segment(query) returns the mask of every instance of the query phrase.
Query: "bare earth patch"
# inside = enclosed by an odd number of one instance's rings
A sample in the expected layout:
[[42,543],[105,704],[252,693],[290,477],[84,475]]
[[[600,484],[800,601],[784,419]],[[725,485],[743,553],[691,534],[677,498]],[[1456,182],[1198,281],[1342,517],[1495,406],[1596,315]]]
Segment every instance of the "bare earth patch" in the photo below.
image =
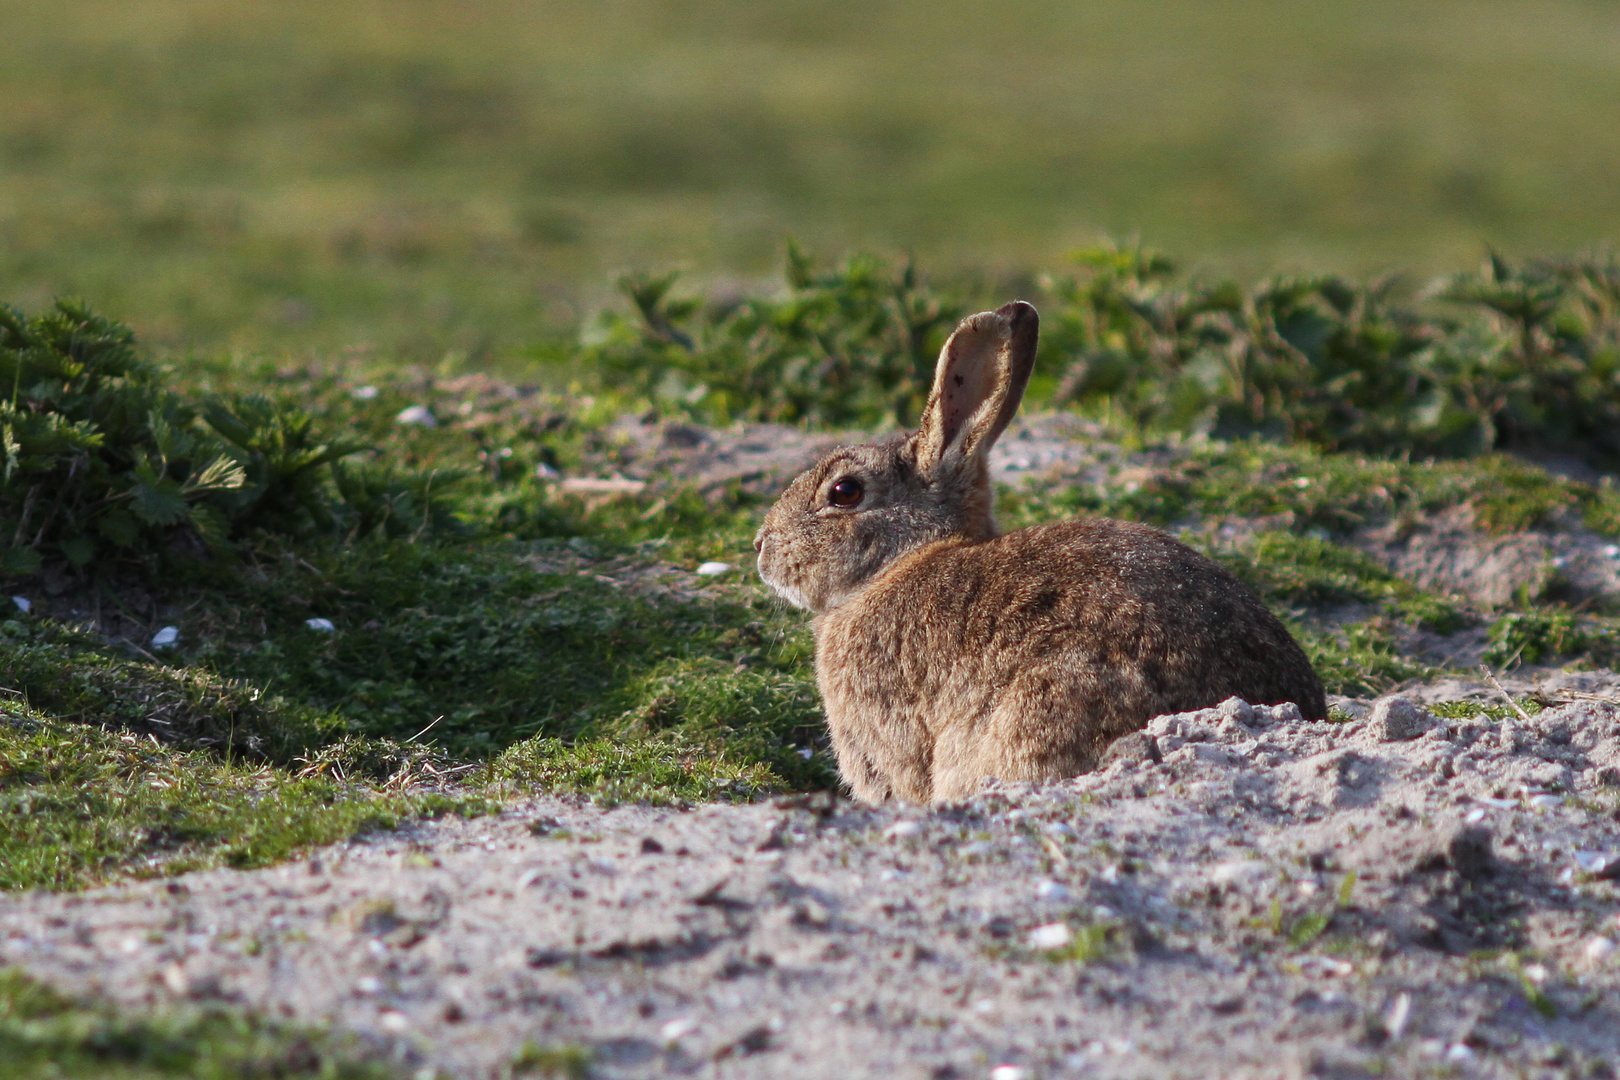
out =
[[[1620,707],[1586,697],[1528,718],[1443,720],[1399,707],[1341,724],[1311,723],[1239,703],[1155,721],[1100,772],[1046,788],[995,786],[958,808],[868,810],[819,795],[684,811],[535,799],[492,819],[429,823],[320,851],[310,859],[258,872],[217,871],[72,895],[14,895],[0,899],[0,959],[56,986],[142,1008],[211,998],[361,1034],[421,1075],[502,1076],[525,1045],[585,1048],[593,1076],[926,1077],[1014,1076],[1223,1077],[1410,1075],[1442,1068],[1460,1076],[1609,1075],[1620,1061],[1620,824]],[[1613,676],[1579,677],[1613,694]]]

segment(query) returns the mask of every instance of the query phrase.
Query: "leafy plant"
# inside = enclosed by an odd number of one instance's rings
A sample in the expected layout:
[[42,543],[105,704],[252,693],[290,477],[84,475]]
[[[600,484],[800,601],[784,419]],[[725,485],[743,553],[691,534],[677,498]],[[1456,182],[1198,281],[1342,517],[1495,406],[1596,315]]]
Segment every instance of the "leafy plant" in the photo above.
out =
[[930,383],[937,351],[964,308],[926,289],[911,263],[897,271],[873,256],[855,256],[833,270],[817,272],[809,256],[789,245],[786,289],[778,296],[753,296],[711,303],[673,295],[678,275],[625,278],[620,286],[635,307],[635,318],[608,314],[586,354],[618,383],[654,397],[665,405],[722,423],[733,418],[871,427],[914,422]]
[[35,573],[50,558],[81,567],[112,554],[147,560],[230,550],[234,541],[255,532],[297,536],[325,533],[399,532],[447,522],[445,507],[430,496],[436,480],[441,492],[456,476],[360,470],[334,477],[330,468],[366,447],[364,442],[322,432],[309,412],[256,394],[191,401],[166,387],[163,372],[137,356],[131,331],[70,301],[59,301],[51,311],[30,319],[0,304],[0,522],[0,575]]
[[1057,400],[1102,405],[1142,425],[1308,442],[1326,448],[1444,456],[1479,453],[1501,446],[1549,445],[1602,462],[1620,461],[1620,265],[1613,256],[1511,263],[1493,254],[1481,272],[1453,277],[1436,297],[1464,310],[1463,317],[1400,303],[1394,277],[1361,287],[1335,277],[1273,279],[1247,289],[1233,280],[1210,283],[1180,280],[1170,259],[1139,246],[1092,248],[1078,253],[1082,274],[1046,280],[1057,307],[1049,312],[1041,365],[1058,379]]

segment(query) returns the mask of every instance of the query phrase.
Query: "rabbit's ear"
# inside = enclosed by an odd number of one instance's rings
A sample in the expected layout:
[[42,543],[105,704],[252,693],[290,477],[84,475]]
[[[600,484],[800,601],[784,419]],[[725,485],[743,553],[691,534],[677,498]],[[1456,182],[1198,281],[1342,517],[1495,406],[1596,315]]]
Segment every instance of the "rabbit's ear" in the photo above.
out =
[[1035,362],[1039,319],[1035,308],[1027,302],[1015,301],[991,312],[981,312],[964,319],[946,342],[938,360],[934,382],[916,438],[918,466],[924,472],[933,471],[949,460],[964,461],[985,455],[1015,415]]

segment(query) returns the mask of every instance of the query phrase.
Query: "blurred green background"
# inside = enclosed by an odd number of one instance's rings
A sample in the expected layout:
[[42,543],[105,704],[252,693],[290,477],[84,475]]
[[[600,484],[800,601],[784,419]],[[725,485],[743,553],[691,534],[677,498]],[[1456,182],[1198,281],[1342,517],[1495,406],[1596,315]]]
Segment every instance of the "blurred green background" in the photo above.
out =
[[69,292],[130,323],[158,351],[434,360],[449,352],[500,361],[568,332],[609,296],[615,271],[684,265],[712,286],[753,284],[778,274],[785,235],[829,256],[854,247],[913,253],[931,274],[993,280],[1056,266],[1074,245],[1132,233],[1197,265],[1234,272],[1456,270],[1473,264],[1488,243],[1511,253],[1571,250],[1620,238],[1620,5],[1610,0],[1457,0],[1288,3],[1272,0],[1159,1],[751,0],[0,0],[0,297],[31,308]]

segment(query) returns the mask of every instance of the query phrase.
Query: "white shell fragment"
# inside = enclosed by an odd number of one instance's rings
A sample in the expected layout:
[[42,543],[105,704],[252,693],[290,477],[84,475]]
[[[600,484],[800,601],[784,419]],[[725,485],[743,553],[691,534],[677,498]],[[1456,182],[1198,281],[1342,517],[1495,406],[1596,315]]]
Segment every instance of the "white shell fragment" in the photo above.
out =
[[1061,902],[1071,899],[1071,890],[1062,883],[1051,880],[1043,880],[1037,885],[1036,892],[1038,898],[1042,900]]
[[306,627],[311,630],[330,633],[335,631],[335,624],[329,619],[321,617],[315,617],[305,620]]
[[150,643],[154,648],[165,649],[175,647],[181,634],[176,626],[165,626],[158,630],[153,636]]
[[669,1020],[660,1027],[660,1037],[665,1044],[673,1044],[697,1029],[698,1023],[693,1019],[686,1017]]
[[395,424],[433,428],[438,426],[438,422],[435,416],[427,407],[420,405],[413,405],[402,410],[395,418]]
[[734,569],[733,565],[723,562],[712,561],[703,563],[694,571],[701,576],[718,576],[728,573]]
[[359,401],[368,401],[375,400],[379,395],[379,391],[377,387],[369,385],[354,387],[350,392],[352,398]]
[[1073,940],[1073,933],[1065,923],[1051,923],[1037,927],[1030,932],[1027,940],[1030,948],[1038,950],[1051,950],[1060,949],[1070,944]]
[[1384,1023],[1389,1039],[1399,1039],[1405,1031],[1411,1015],[1411,996],[1403,990],[1395,999],[1385,1016]]

